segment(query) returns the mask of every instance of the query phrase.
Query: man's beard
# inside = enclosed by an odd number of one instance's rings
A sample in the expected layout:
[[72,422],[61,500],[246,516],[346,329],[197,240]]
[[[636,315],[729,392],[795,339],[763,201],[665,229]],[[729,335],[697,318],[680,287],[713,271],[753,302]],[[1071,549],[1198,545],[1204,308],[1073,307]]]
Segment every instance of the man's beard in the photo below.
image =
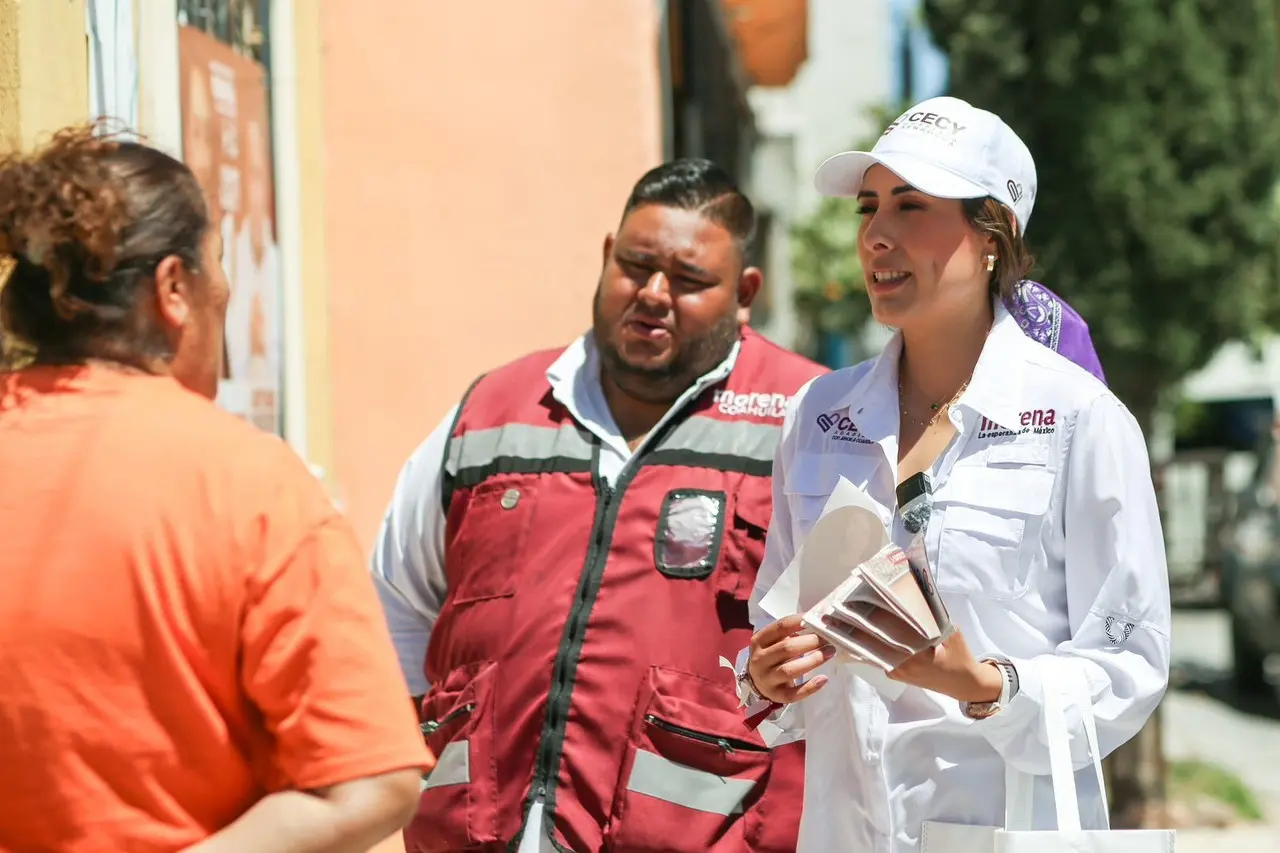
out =
[[613,339],[614,328],[601,317],[599,309],[600,293],[598,288],[593,305],[593,338],[602,361],[602,373],[607,374],[611,381],[629,396],[647,403],[673,403],[700,377],[713,369],[728,356],[740,333],[736,307],[700,336],[678,342],[669,361],[661,366],[647,367],[634,365],[626,361]]

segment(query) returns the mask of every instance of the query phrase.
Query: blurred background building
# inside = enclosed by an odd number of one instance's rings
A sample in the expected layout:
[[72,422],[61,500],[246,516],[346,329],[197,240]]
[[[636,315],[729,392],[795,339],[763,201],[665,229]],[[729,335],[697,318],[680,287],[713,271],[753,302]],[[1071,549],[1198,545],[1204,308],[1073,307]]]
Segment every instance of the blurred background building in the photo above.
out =
[[[806,63],[790,79],[758,79],[749,94],[759,131],[750,190],[765,214],[760,259],[769,283],[766,302],[756,319],[765,333],[783,345],[794,346],[813,332],[796,309],[796,283],[792,265],[792,231],[799,222],[812,215],[819,201],[811,177],[824,159],[853,145],[870,144],[881,129],[880,112],[944,93],[946,82],[946,59],[928,37],[918,0],[808,0],[808,47]],[[843,336],[818,334],[811,347],[813,354],[833,368],[860,360],[862,353],[856,342]],[[882,330],[872,327],[867,345],[874,345]]]

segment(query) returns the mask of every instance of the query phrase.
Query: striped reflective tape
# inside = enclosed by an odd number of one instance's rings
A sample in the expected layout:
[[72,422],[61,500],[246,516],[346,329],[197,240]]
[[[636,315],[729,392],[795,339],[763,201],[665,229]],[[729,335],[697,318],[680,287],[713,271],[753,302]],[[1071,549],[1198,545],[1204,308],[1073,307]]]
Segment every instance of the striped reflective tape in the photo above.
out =
[[742,811],[742,803],[756,785],[755,780],[721,776],[689,767],[645,750],[638,750],[628,782],[628,790],[694,810],[728,816]]
[[470,780],[469,769],[469,742],[465,740],[449,742],[438,756],[436,765],[421,783],[420,788],[425,791],[434,788],[452,785],[468,784]]

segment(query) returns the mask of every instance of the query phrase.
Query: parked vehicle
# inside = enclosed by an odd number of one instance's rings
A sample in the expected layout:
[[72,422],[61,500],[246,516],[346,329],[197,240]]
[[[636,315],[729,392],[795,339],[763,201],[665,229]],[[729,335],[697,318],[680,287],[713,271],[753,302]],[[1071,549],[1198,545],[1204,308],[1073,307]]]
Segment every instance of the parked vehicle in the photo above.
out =
[[1242,692],[1255,693],[1272,689],[1268,675],[1268,657],[1280,654],[1280,422],[1279,418],[1274,428],[1263,437],[1256,452],[1257,463],[1252,480],[1236,497],[1231,518],[1224,535],[1221,552],[1221,589],[1223,602],[1229,613],[1236,684]]

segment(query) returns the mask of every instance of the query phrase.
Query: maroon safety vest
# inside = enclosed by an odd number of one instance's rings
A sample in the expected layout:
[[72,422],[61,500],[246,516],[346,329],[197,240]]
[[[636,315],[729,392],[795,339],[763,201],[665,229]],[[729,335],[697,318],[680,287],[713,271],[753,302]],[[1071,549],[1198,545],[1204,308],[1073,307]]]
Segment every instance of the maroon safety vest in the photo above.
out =
[[802,796],[802,746],[797,743],[771,753],[744,723],[730,672],[718,664],[721,655],[733,661],[751,636],[747,604],[762,557],[771,508],[770,473],[787,400],[824,369],[746,330],[732,375],[691,402],[654,435],[611,488],[595,474],[600,445],[553,396],[544,373],[561,352],[534,353],[480,378],[464,398],[444,457],[445,569],[448,593],[432,633],[424,669],[432,687],[423,703],[424,732],[440,763],[425,783],[420,810],[406,834],[409,851],[513,850],[531,803],[540,798],[556,846],[577,853],[649,851],[688,853],[795,850]]

